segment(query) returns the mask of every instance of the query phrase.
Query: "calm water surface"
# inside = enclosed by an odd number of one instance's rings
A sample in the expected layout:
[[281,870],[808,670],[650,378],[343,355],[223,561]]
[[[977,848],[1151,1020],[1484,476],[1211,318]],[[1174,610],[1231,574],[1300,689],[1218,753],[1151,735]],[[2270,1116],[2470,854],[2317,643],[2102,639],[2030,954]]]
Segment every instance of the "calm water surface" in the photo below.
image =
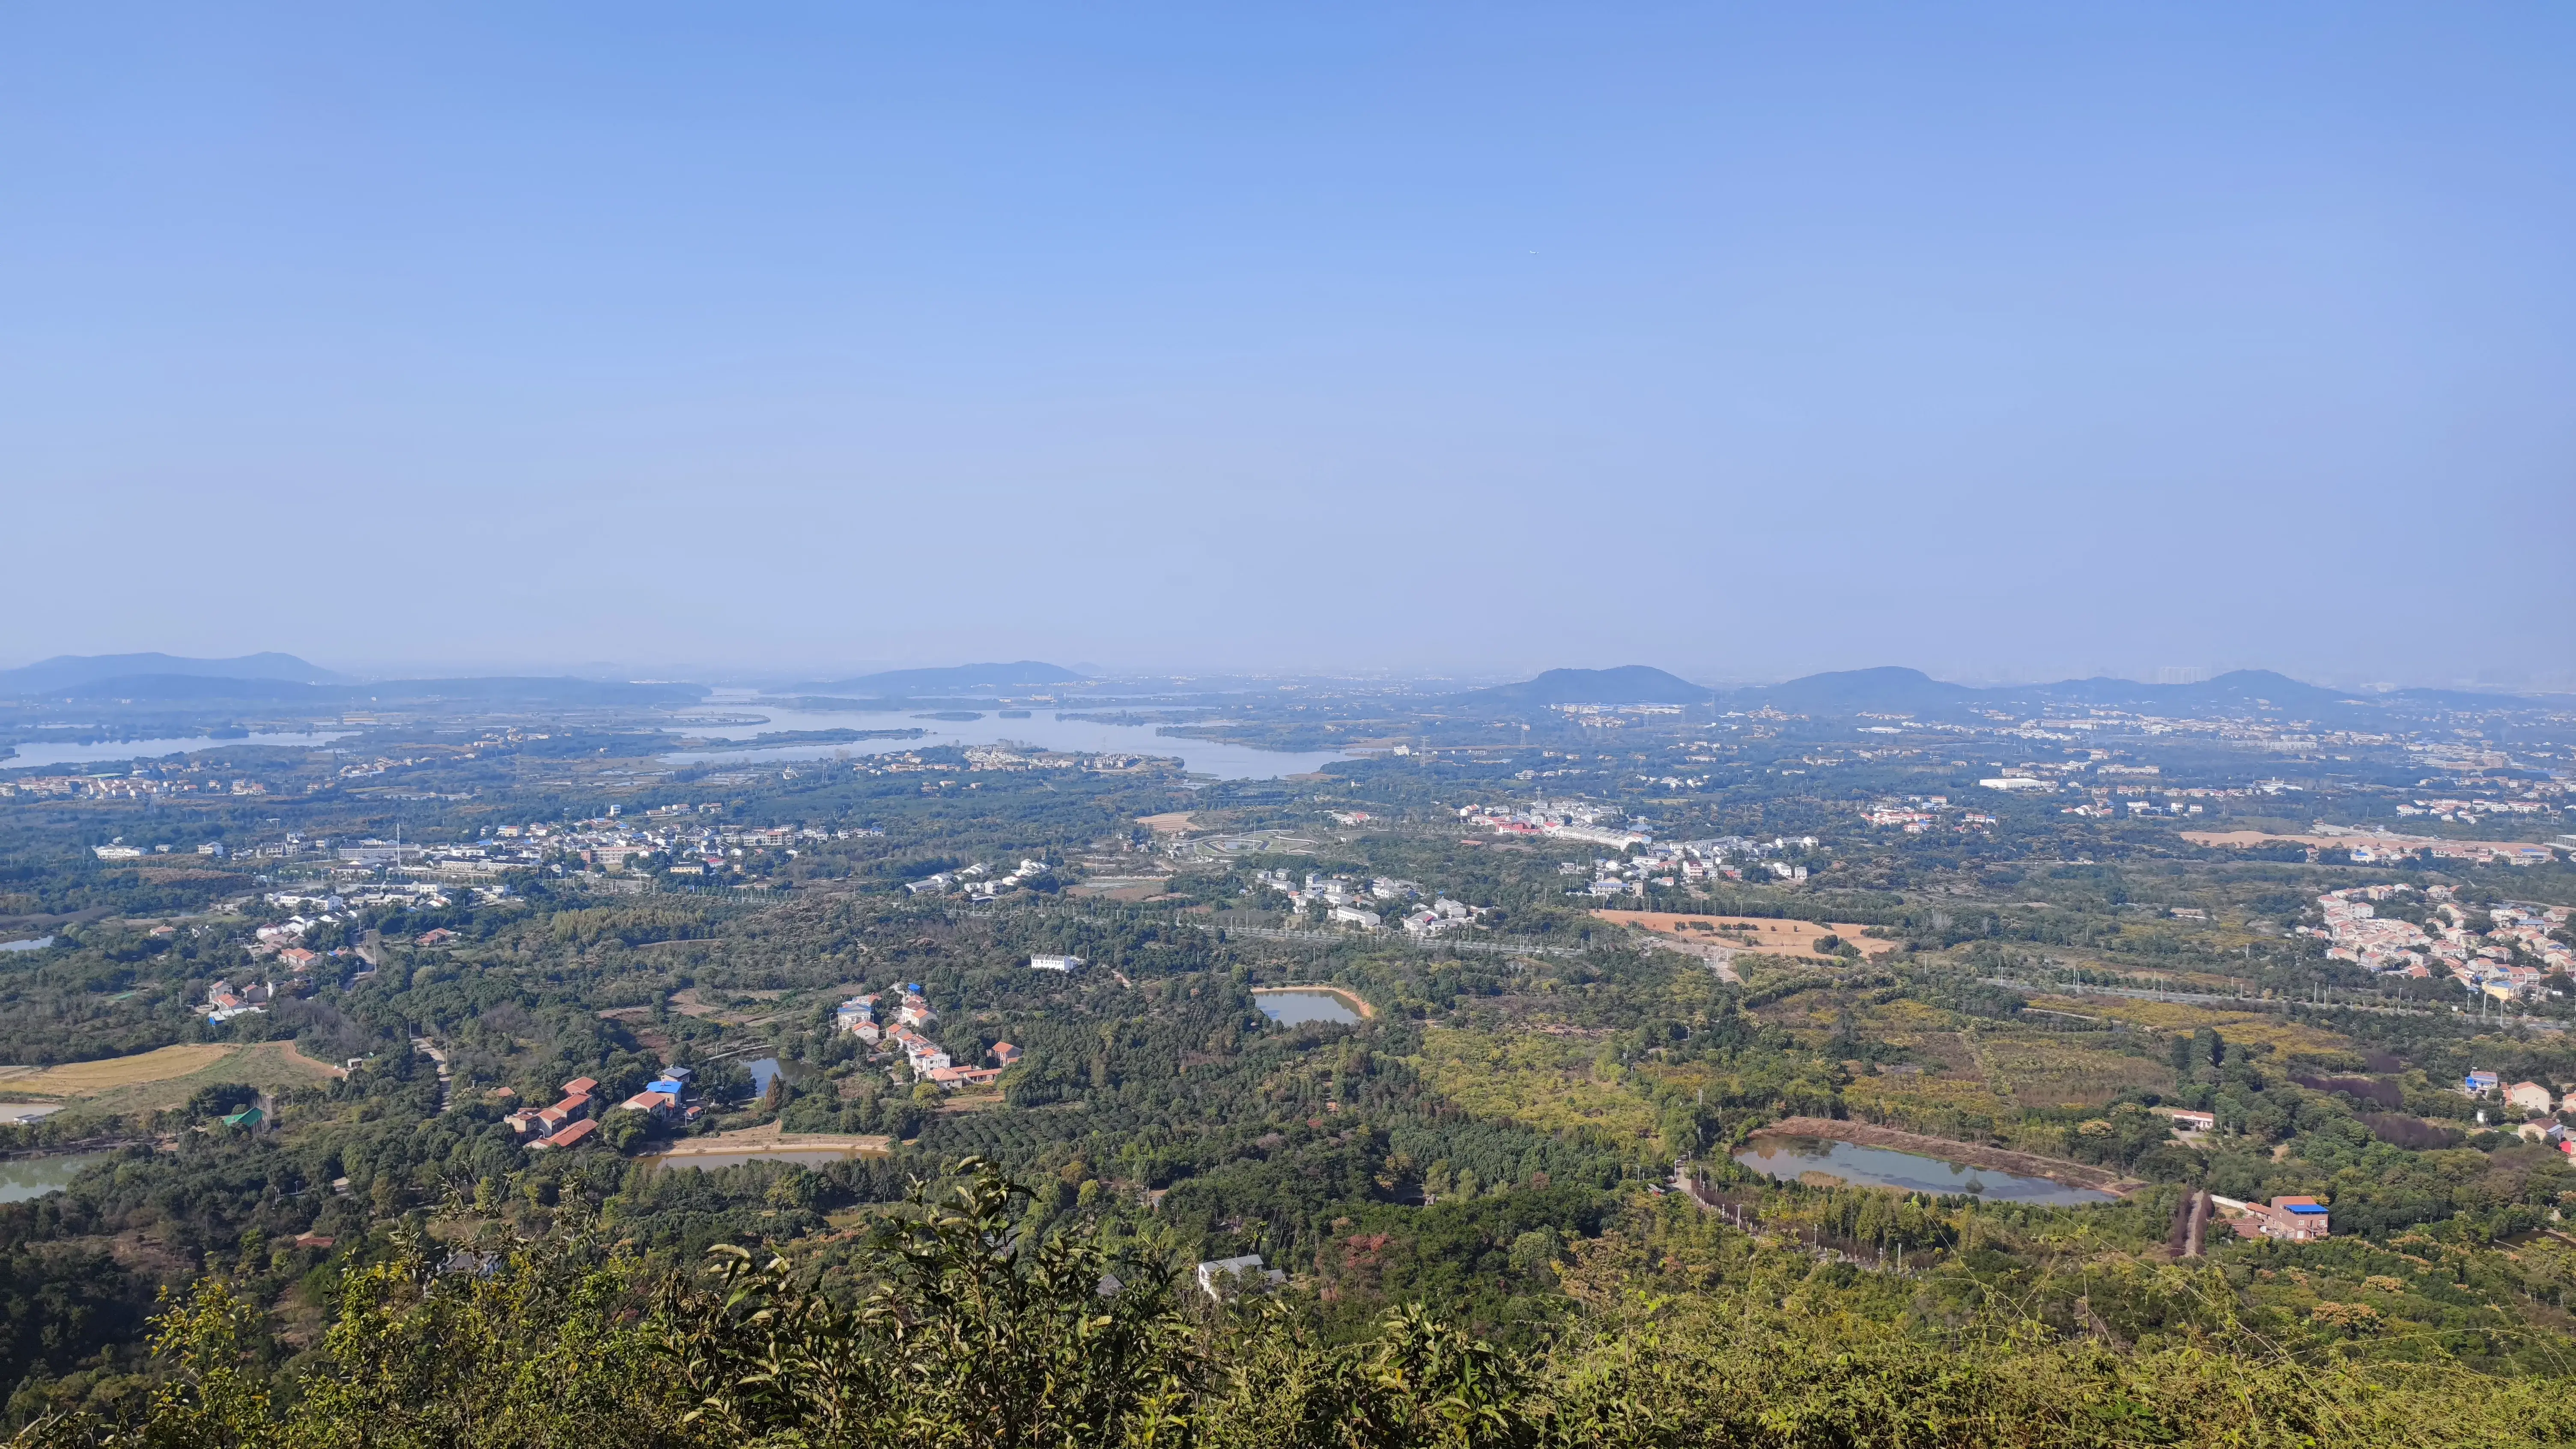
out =
[[689,751],[662,756],[663,763],[677,765],[786,762],[900,752],[931,747],[1015,743],[1066,752],[1121,753],[1180,758],[1187,771],[1227,779],[1266,779],[1311,772],[1348,757],[1341,752],[1275,751],[1190,738],[1159,735],[1151,725],[1126,726],[1057,718],[1054,709],[1041,709],[1019,719],[979,715],[974,720],[941,720],[910,709],[843,712],[803,711],[729,703],[719,696],[696,708],[730,718],[761,717],[753,724],[675,724],[670,729],[703,738],[747,741],[763,733],[837,729],[876,730],[920,728],[926,732],[918,738],[744,750]]
[[1780,1180],[1795,1181],[1808,1172],[1825,1172],[1853,1184],[1932,1194],[1967,1194],[1989,1200],[2068,1206],[2114,1202],[2111,1194],[1987,1168],[1978,1168],[1890,1149],[1800,1137],[1768,1136],[1756,1138],[1734,1156],[1737,1162]]
[[107,1159],[106,1153],[84,1153],[0,1161],[0,1203],[29,1200],[63,1188],[85,1167]]
[[109,761],[122,762],[236,746],[321,745],[357,732],[345,730],[302,733],[253,733],[239,738],[219,739],[208,736],[113,741],[85,744],[30,742],[14,745],[15,754],[0,758],[0,770]]
[[1285,1025],[1296,1025],[1319,1021],[1344,1024],[1357,1024],[1363,1019],[1346,1000],[1332,993],[1317,991],[1260,992],[1255,999],[1260,1010],[1271,1019]]

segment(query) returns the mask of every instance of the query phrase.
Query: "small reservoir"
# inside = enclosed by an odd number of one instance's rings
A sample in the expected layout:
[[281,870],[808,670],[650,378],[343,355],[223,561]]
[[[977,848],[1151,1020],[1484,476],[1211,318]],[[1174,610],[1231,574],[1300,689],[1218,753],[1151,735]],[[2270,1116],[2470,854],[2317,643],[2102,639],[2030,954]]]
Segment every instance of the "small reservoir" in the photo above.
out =
[[1256,1004],[1267,1017],[1280,1024],[1293,1026],[1316,1022],[1357,1025],[1363,1018],[1348,1000],[1337,993],[1319,990],[1265,990],[1256,993]]
[[82,1169],[107,1159],[107,1153],[79,1153],[0,1160],[0,1203],[30,1200],[64,1188]]
[[2052,1206],[2082,1206],[2116,1201],[2114,1194],[2061,1184],[2047,1179],[1956,1163],[1896,1150],[1806,1137],[1760,1136],[1735,1153],[1734,1161],[1781,1181],[1799,1181],[1811,1173],[1828,1175],[1850,1185],[1937,1195],[1967,1195],[1989,1200]]

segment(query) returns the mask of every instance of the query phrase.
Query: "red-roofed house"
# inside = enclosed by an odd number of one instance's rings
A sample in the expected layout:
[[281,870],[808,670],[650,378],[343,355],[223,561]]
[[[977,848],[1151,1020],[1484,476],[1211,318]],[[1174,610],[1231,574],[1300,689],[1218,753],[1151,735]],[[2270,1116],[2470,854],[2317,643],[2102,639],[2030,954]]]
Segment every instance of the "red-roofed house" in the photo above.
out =
[[592,1137],[598,1130],[595,1122],[585,1120],[572,1123],[534,1146],[540,1148],[571,1148]]
[[586,1096],[595,1093],[599,1085],[596,1080],[586,1077],[578,1077],[562,1084],[561,1091],[565,1097]]
[[677,1098],[672,1093],[647,1090],[636,1094],[620,1104],[621,1109],[643,1112],[658,1120],[664,1120],[671,1116],[678,1106]]
[[991,1050],[991,1056],[998,1065],[1005,1067],[1015,1064],[1022,1055],[1020,1049],[1008,1042],[995,1043]]

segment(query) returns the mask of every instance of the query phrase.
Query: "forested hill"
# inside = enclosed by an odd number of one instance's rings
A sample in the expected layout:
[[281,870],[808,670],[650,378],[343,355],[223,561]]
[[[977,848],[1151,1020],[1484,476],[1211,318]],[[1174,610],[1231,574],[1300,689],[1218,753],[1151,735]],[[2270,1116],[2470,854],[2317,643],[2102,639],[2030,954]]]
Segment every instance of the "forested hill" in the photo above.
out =
[[793,1260],[720,1245],[697,1273],[647,1273],[608,1220],[568,1219],[554,1240],[468,1255],[415,1232],[339,1276],[336,1321],[278,1383],[256,1362],[260,1308],[224,1276],[208,1277],[162,1315],[159,1344],[180,1366],[140,1416],[118,1427],[79,1410],[35,1421],[14,1442],[27,1445],[725,1446],[1206,1446],[1210,1449],[1598,1449],[1681,1446],[2528,1445],[2570,1442],[2576,1396],[2563,1383],[2486,1378],[2453,1366],[2300,1357],[2233,1317],[2224,1290],[2177,1269],[2158,1276],[2175,1343],[2149,1353],[2124,1352],[2109,1324],[2072,1338],[1997,1301],[1956,1303],[1938,1342],[1891,1328],[1865,1305],[1885,1291],[1839,1302],[1804,1273],[1731,1250],[1694,1208],[1645,1213],[1579,1252],[1559,1270],[1577,1313],[1551,1352],[1504,1350],[1415,1303],[1390,1307],[1367,1341],[1333,1343],[1260,1300],[1211,1301],[1146,1244],[1114,1244],[1092,1229],[1035,1237],[1021,1227],[1039,1194],[969,1161],[948,1195],[917,1189],[910,1209],[869,1233],[856,1265],[876,1286],[855,1303],[827,1296]]

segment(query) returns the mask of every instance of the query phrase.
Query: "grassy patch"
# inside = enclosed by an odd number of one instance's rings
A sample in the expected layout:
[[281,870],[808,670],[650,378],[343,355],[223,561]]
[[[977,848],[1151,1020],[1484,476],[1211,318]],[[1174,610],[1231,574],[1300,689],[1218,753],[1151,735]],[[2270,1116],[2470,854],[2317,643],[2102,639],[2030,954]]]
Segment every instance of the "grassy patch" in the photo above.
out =
[[2090,1107],[2104,1105],[2130,1088],[2172,1089],[2172,1071],[2160,1062],[2129,1055],[2076,1037],[2014,1033],[1979,1035],[1974,1046],[1992,1091],[2027,1107]]
[[1595,1047],[1536,1034],[1505,1036],[1435,1027],[1425,1030],[1422,1053],[1411,1062],[1442,1094],[1477,1116],[1510,1118],[1544,1131],[1572,1130],[1618,1141],[1628,1141],[1651,1134],[1657,1120],[1651,1104],[1619,1083],[1618,1068],[1598,1061]]
[[69,1064],[0,1077],[0,1089],[33,1096],[68,1098],[92,1097],[124,1087],[186,1077],[212,1066],[242,1048],[230,1044],[172,1045],[129,1056]]
[[2284,1020],[2279,1015],[2258,1011],[2242,1011],[2140,999],[2087,995],[2080,997],[2030,997],[2031,1005],[2150,1027],[2160,1032],[2187,1035],[2207,1026],[2231,1042],[2268,1045],[2285,1054],[2319,1054],[2352,1050],[2352,1043],[2335,1034]]
[[131,1080],[81,1098],[63,1114],[60,1121],[180,1107],[199,1088],[216,1084],[243,1083],[274,1091],[313,1086],[331,1079],[332,1068],[298,1054],[291,1043],[275,1042],[255,1045],[172,1048],[121,1060],[130,1062],[178,1051],[212,1052],[218,1055],[181,1075]]

